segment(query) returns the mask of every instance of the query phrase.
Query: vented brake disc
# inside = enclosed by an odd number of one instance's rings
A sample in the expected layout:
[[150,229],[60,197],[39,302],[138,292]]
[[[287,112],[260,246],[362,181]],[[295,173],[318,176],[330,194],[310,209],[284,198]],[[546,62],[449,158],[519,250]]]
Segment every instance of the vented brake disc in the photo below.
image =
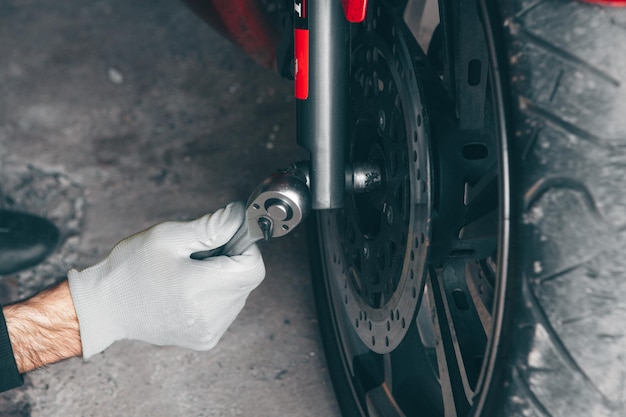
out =
[[334,299],[343,303],[335,308],[345,309],[349,322],[343,325],[353,327],[365,346],[378,353],[389,353],[401,342],[410,324],[422,290],[430,234],[431,184],[430,151],[421,90],[412,57],[424,57],[420,50],[409,50],[404,29],[400,30],[392,13],[379,6],[369,11],[365,22],[353,31],[350,81],[351,135],[349,150],[350,162],[372,161],[382,167],[383,185],[377,192],[347,195],[344,209],[321,214],[320,227],[326,242],[324,251]]

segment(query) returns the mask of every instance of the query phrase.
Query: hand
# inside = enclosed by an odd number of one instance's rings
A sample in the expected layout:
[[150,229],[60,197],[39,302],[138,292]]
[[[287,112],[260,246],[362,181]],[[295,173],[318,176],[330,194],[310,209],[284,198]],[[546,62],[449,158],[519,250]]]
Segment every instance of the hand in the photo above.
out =
[[117,340],[126,339],[140,340],[157,345],[175,345],[198,350],[209,350],[216,344],[241,310],[249,293],[260,284],[266,272],[258,247],[254,245],[240,255],[230,257],[220,256],[199,260],[190,259],[190,253],[210,250],[222,246],[233,236],[244,220],[245,209],[242,203],[233,203],[223,209],[190,222],[172,222],[162,223],[128,238],[117,244],[105,260],[80,272],[73,270],[68,273],[69,284],[80,326],[83,356],[87,358],[102,351]]

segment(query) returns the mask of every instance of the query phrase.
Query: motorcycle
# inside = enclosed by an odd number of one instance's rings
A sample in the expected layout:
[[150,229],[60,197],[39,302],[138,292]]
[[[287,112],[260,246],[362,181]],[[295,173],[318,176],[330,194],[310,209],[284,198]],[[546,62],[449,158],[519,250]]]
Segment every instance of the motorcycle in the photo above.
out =
[[[298,221],[281,227],[286,233],[312,209],[309,219],[312,276],[326,358],[342,413],[347,416],[626,416],[626,328],[623,318],[626,308],[626,188],[624,184],[626,81],[626,12],[623,1],[428,0],[279,0],[251,1],[187,0],[189,6],[261,63],[294,80],[298,143],[310,152],[310,159],[282,173],[299,185],[281,184],[288,191],[306,184],[304,201],[279,201],[282,193],[260,202],[266,216],[292,219],[297,211]],[[265,237],[281,231],[280,222],[264,226]]]

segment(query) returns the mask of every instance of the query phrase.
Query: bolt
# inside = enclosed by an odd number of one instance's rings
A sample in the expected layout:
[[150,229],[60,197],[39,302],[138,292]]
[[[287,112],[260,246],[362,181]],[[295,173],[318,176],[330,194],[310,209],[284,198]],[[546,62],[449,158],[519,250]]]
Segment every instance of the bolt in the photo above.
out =
[[393,219],[394,219],[392,206],[385,203],[384,207],[383,208],[383,212],[385,213],[388,224],[391,225],[393,224]]
[[369,246],[367,242],[365,242],[363,248],[363,254],[365,258],[365,259],[369,259],[369,254],[370,256],[369,250]]
[[269,240],[272,236],[272,224],[271,220],[265,217],[262,217],[258,219],[258,224],[263,234],[265,240]]
[[379,128],[382,130],[384,130],[386,125],[386,115],[383,109],[380,109],[378,115]]

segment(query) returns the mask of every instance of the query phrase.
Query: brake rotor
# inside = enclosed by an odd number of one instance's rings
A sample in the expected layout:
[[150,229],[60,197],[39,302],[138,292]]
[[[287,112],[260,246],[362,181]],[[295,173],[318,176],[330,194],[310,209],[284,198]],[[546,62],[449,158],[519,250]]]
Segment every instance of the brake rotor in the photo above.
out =
[[322,214],[321,235],[327,237],[325,251],[329,276],[333,277],[333,299],[340,300],[349,323],[366,347],[377,353],[386,353],[395,349],[405,336],[422,292],[430,237],[431,189],[431,171],[427,121],[423,105],[423,96],[411,57],[416,56],[406,41],[407,31],[391,12],[380,6],[371,4],[366,20],[353,32],[350,81],[351,121],[352,130],[349,151],[349,162],[372,161],[382,167],[383,185],[377,192],[347,195],[344,209]]

